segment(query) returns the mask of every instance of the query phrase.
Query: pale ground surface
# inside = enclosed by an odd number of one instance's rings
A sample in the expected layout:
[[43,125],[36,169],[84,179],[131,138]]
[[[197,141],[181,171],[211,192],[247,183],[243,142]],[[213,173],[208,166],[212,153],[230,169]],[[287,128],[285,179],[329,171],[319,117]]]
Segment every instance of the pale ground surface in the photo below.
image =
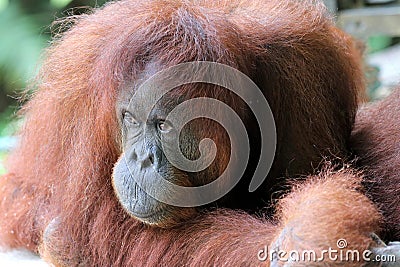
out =
[[37,256],[27,251],[13,250],[15,251],[4,252],[0,252],[0,266],[3,267],[48,267],[51,266],[47,264],[43,261]]
[[[400,83],[400,45],[398,45],[385,50],[381,52],[376,53],[368,57],[367,62],[372,65],[380,67],[379,81],[380,80],[382,84],[382,90],[379,90],[379,95],[376,97],[380,98],[386,96],[389,92],[392,87]],[[42,261],[36,256],[30,253],[25,251],[21,251],[3,252],[0,251],[0,267],[48,267],[48,265]]]

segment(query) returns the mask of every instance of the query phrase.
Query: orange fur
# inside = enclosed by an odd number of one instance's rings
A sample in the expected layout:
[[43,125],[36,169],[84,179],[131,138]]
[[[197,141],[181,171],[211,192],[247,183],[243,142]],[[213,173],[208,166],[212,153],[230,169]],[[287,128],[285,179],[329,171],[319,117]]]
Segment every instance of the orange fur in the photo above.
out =
[[[8,247],[24,247],[40,253],[47,260],[58,266],[167,266],[258,265],[257,253],[266,245],[276,244],[273,240],[289,227],[304,238],[305,245],[317,248],[332,245],[336,238],[344,236],[357,250],[370,246],[369,234],[378,230],[379,214],[370,201],[358,192],[360,177],[349,171],[326,173],[301,186],[280,203],[279,221],[255,217],[240,211],[220,209],[202,214],[176,229],[165,230],[148,227],[128,216],[122,208],[114,194],[111,182],[112,168],[121,153],[120,136],[115,109],[119,88],[125,81],[137,79],[150,59],[157,59],[164,66],[195,60],[207,60],[223,63],[239,69],[255,81],[269,101],[277,122],[278,143],[276,160],[262,192],[267,200],[279,177],[313,173],[313,167],[325,157],[345,157],[349,155],[348,142],[357,107],[357,101],[364,87],[359,55],[350,38],[334,27],[321,3],[313,1],[253,1],[246,3],[239,1],[144,1],[124,0],[109,4],[93,13],[76,18],[74,26],[53,43],[47,52],[46,58],[36,83],[38,89],[22,111],[26,121],[20,135],[20,143],[11,155],[8,164],[9,173],[0,179],[0,241]],[[296,240],[288,236],[285,247],[296,247]],[[42,234],[50,223],[55,229],[47,229],[47,236]]]
[[366,188],[367,194],[383,213],[385,220],[383,237],[388,240],[396,240],[400,239],[400,205],[399,201],[400,189],[400,125],[399,121],[400,115],[400,88],[397,88],[392,94],[385,99],[375,103],[369,104],[361,108],[358,113],[351,140],[351,145],[358,158],[357,164],[365,173],[364,184]]
[[[314,250],[320,256],[322,251],[330,248],[338,250],[337,241],[344,238],[349,245],[343,250],[355,250],[362,252],[376,245],[369,235],[374,232],[378,232],[381,218],[374,205],[366,196],[360,193],[362,177],[356,173],[349,170],[342,170],[335,172],[328,170],[316,176],[308,178],[306,184],[296,185],[292,193],[280,201],[278,208],[278,218],[280,222],[280,230],[272,243],[272,247],[278,247],[287,251],[295,250],[300,253],[305,250]],[[359,261],[353,261],[330,260],[326,255],[324,264],[343,266],[361,266]],[[311,266],[311,262],[305,262],[302,266]]]

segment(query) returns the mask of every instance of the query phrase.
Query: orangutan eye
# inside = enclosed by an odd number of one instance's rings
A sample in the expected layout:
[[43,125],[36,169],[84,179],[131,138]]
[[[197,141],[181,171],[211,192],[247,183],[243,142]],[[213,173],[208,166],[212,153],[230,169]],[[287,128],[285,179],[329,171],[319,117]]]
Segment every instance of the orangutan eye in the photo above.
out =
[[165,133],[166,133],[170,132],[173,128],[172,124],[171,123],[167,121],[162,120],[157,123],[157,128],[158,128],[160,132]]
[[135,118],[129,111],[125,111],[124,113],[123,111],[123,118],[124,122],[128,125],[134,125],[132,126],[139,125],[139,123]]

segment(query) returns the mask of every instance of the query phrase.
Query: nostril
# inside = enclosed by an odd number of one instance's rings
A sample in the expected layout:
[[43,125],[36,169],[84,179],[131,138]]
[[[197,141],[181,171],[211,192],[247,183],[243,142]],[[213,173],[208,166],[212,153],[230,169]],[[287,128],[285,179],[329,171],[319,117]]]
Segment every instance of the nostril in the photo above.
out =
[[140,155],[140,153],[137,157],[137,160],[135,160],[140,166],[143,170],[143,168],[148,168],[154,165],[154,161],[155,159],[153,154],[151,153],[144,153],[144,155]]
[[152,165],[154,164],[154,155],[152,154],[149,155],[149,160]]
[[133,161],[137,161],[137,156],[136,152],[133,152],[132,155],[132,159]]

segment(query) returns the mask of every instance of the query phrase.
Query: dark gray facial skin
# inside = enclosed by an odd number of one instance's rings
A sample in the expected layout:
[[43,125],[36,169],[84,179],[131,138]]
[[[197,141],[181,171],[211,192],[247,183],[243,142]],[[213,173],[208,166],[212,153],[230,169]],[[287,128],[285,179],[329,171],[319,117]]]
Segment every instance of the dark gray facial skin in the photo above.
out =
[[[179,138],[174,130],[173,125],[165,121],[167,114],[165,109],[160,105],[154,109],[149,118],[143,118],[140,110],[133,106],[129,106],[122,104],[119,110],[121,119],[120,123],[123,130],[123,146],[124,153],[116,164],[114,169],[113,180],[114,187],[120,202],[127,212],[131,215],[146,223],[162,226],[173,224],[182,219],[179,216],[171,215],[177,213],[178,208],[167,205],[158,201],[150,196],[146,192],[146,188],[140,188],[133,178],[144,181],[144,186],[163,190],[157,187],[158,173],[164,178],[174,183],[186,186],[190,186],[188,175],[174,168],[167,160],[163,152],[161,142],[161,134],[164,138],[164,146],[168,146],[168,140],[172,138]],[[194,213],[194,208],[179,208],[179,213],[185,217]],[[162,192],[167,194],[170,192]]]
[[[115,166],[113,176],[113,184],[118,198],[125,210],[132,216],[148,224],[163,227],[169,227],[194,216],[197,212],[196,208],[175,207],[158,201],[146,193],[150,191],[165,195],[170,198],[179,198],[179,192],[171,192],[167,189],[161,187],[159,182],[160,176],[164,179],[177,185],[189,187],[207,184],[217,178],[227,165],[224,161],[229,158],[230,152],[229,138],[219,124],[208,119],[196,119],[187,124],[179,133],[174,125],[166,119],[171,110],[183,100],[176,96],[179,90],[166,95],[156,104],[148,117],[143,114],[141,106],[130,105],[130,100],[132,93],[127,90],[121,94],[117,109],[117,113],[122,131],[123,145],[123,154]],[[190,160],[196,160],[200,155],[198,147],[200,139],[209,138],[217,142],[221,139],[216,158],[209,167],[204,170],[195,173],[185,172],[174,167],[165,156],[164,150],[172,150],[173,140],[179,139],[180,150],[185,157]],[[137,185],[138,180],[142,181],[141,187]],[[143,103],[147,101],[143,98]]]

